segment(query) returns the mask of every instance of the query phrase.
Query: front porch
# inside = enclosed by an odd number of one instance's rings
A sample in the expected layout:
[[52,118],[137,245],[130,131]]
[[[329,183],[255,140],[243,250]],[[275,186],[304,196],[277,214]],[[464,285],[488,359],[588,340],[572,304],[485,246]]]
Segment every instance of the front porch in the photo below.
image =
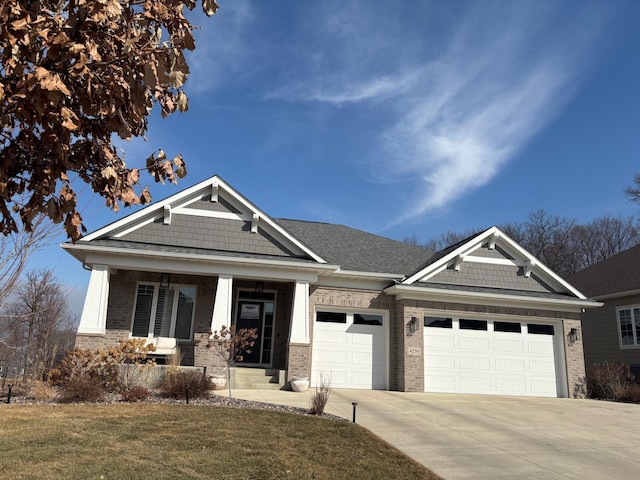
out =
[[115,345],[122,338],[147,338],[152,343],[164,346],[157,358],[160,364],[173,347],[181,354],[181,365],[203,367],[210,374],[224,374],[225,365],[212,348],[207,348],[210,332],[218,331],[224,326],[235,325],[239,328],[256,328],[258,335],[256,344],[232,370],[232,388],[282,388],[293,375],[310,375],[308,281],[267,278],[263,276],[250,278],[223,274],[214,276],[118,269],[94,265],[82,316],[76,339],[76,348],[95,349]]

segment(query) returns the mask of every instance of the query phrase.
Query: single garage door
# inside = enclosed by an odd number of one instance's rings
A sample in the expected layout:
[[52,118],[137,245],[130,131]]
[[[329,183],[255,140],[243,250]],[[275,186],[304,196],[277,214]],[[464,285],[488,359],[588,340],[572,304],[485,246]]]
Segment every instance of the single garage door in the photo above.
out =
[[552,324],[544,324],[522,321],[500,321],[431,317],[426,316],[424,320],[425,391],[557,397],[558,395],[555,346],[555,331],[557,327]]
[[386,389],[386,358],[385,333],[387,316],[382,312],[358,311],[354,312],[317,310],[314,326],[312,356],[312,373],[311,386],[318,386],[323,380],[330,383],[333,388]]

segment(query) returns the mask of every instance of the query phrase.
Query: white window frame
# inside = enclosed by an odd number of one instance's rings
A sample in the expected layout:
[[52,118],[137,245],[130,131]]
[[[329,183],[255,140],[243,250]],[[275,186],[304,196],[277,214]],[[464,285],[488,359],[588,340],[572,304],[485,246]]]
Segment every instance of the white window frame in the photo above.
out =
[[[197,303],[197,294],[198,290],[196,285],[186,284],[172,284],[169,286],[175,290],[171,314],[170,333],[170,338],[174,338],[178,341],[192,341],[194,334],[194,321]],[[175,332],[177,317],[179,290],[184,287],[193,288],[195,292],[193,305],[190,322],[190,334],[189,338],[176,338]],[[134,337],[137,338],[154,338],[153,325],[156,317],[159,292],[161,286],[159,282],[152,282],[140,281],[136,283],[135,298],[130,325],[130,336],[134,338],[133,333],[136,311],[138,300],[138,293],[140,285],[148,285],[154,287],[154,291],[147,329],[147,337]]]
[[[636,349],[640,348],[640,331],[636,327],[636,319],[634,316],[634,309],[640,309],[640,305],[636,304],[636,305],[621,306],[616,308],[616,321],[618,333],[619,345],[620,349]],[[620,312],[623,310],[629,310],[631,314],[631,319],[632,331],[634,343],[630,345],[623,344],[622,334]]]

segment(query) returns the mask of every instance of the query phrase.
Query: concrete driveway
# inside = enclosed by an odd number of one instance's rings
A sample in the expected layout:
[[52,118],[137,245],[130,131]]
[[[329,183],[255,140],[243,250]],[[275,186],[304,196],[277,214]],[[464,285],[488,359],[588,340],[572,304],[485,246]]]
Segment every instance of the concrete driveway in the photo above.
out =
[[[447,480],[472,479],[637,479],[640,475],[640,406],[585,400],[390,392],[385,391],[333,390],[326,411],[352,419],[352,402],[358,402],[356,421]],[[237,397],[308,408],[311,393],[239,390],[233,393]]]

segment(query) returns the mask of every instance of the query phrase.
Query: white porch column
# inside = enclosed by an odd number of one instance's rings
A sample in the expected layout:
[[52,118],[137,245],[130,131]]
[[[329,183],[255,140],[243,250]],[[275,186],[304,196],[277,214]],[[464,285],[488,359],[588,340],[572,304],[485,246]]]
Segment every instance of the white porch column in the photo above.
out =
[[218,280],[217,287],[215,296],[213,312],[211,324],[211,332],[220,331],[222,326],[231,327],[232,299],[232,285],[233,279],[232,275],[224,275],[220,274]]
[[106,329],[107,305],[108,305],[110,268],[106,265],[93,265],[87,293],[85,299],[81,318],[78,330],[78,334],[106,334]]
[[296,281],[294,289],[294,293],[292,313],[291,324],[290,343],[310,344],[309,333],[309,282]]

